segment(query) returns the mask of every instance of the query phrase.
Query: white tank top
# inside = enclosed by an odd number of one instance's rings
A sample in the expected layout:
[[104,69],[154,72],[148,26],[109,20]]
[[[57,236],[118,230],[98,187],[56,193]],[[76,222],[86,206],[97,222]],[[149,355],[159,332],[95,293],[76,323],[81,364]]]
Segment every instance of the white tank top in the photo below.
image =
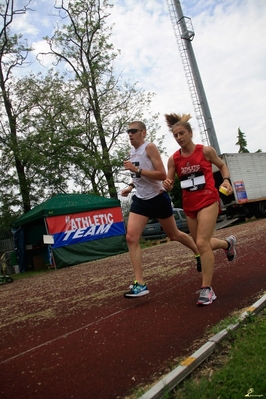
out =
[[[146,200],[150,199],[156,196],[161,192],[164,191],[161,180],[156,180],[143,176],[137,178],[135,173],[131,172],[131,176],[133,180],[134,184],[136,188],[136,197]],[[149,142],[144,142],[138,149],[132,148],[130,151],[130,161],[136,166],[142,169],[147,170],[155,170],[155,169],[150,159],[146,153],[146,148]]]

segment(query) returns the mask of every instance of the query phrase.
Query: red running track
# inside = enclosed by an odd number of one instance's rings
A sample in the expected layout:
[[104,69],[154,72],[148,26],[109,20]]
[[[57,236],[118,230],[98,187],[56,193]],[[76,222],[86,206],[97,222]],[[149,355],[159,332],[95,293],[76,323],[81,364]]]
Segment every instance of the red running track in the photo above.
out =
[[[190,255],[181,245],[172,242],[144,250],[144,261],[150,295],[136,299],[125,299],[122,294],[130,282],[131,276],[128,254],[25,279],[0,287],[0,298],[2,306],[0,336],[1,342],[0,363],[1,377],[0,398],[5,399],[44,399],[48,398],[65,399],[113,399],[130,397],[141,386],[147,390],[183,358],[188,356],[201,346],[207,327],[213,326],[233,312],[241,310],[255,302],[266,290],[266,249],[265,242],[266,220],[257,220],[243,225],[233,226],[215,233],[219,237],[236,234],[238,254],[235,262],[228,262],[222,250],[215,253],[216,265],[213,285],[217,298],[211,306],[199,307],[195,305],[198,296],[196,292],[200,285],[200,276]],[[111,287],[107,289],[109,280]]]

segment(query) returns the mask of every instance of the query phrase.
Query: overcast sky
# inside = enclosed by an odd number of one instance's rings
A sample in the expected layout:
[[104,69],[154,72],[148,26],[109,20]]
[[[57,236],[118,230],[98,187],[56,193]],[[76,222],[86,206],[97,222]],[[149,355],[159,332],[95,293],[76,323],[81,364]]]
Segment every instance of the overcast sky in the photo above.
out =
[[[221,152],[238,152],[239,147],[235,145],[239,126],[245,134],[249,151],[254,152],[259,148],[266,152],[266,39],[266,0],[180,0],[184,15],[191,18],[195,33],[192,44],[208,102]],[[115,23],[111,40],[115,47],[122,51],[116,62],[116,68],[123,71],[123,80],[137,81],[140,88],[156,94],[152,104],[152,113],[160,113],[159,123],[161,127],[157,135],[166,134],[165,145],[169,156],[178,148],[166,126],[163,115],[170,112],[189,113],[193,116],[191,123],[194,130],[194,141],[199,144],[201,140],[187,83],[166,0],[113,0],[114,5],[109,18],[110,24]],[[17,29],[29,39],[29,44],[33,43],[37,52],[43,49],[42,36],[51,34],[52,23],[49,15],[52,11],[53,0],[34,0],[30,6],[36,10],[34,15],[17,18]],[[17,0],[19,5],[23,0]]]

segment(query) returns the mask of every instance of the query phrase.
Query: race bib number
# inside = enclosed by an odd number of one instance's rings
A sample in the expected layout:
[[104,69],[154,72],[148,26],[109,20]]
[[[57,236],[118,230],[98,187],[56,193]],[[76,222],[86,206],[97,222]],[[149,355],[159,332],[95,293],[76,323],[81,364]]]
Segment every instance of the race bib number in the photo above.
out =
[[202,173],[203,172],[199,172],[194,174],[186,176],[183,176],[180,182],[181,188],[188,191],[196,191],[204,188],[206,182],[205,177]]

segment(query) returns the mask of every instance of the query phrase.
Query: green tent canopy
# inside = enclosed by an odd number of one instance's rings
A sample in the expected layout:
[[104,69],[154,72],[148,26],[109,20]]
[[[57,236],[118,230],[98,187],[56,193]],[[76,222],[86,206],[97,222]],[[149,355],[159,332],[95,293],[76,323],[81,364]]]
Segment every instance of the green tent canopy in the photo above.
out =
[[116,199],[107,198],[98,196],[91,194],[59,194],[49,199],[37,206],[32,209],[28,212],[17,219],[14,224],[14,229],[38,219],[51,216],[55,216],[74,213],[81,212],[89,210],[94,210],[107,208],[111,207],[120,206],[120,201]]
[[[21,272],[25,271],[30,267],[39,268],[38,264],[45,264],[52,259],[55,267],[60,268],[71,266],[97,259],[103,258],[123,253],[128,251],[125,235],[125,228],[119,199],[106,198],[90,194],[58,194],[38,205],[25,214],[18,218],[13,225],[16,230],[15,237],[19,267]],[[54,239],[54,244],[50,245],[45,245],[43,238],[44,235],[52,235]]]

